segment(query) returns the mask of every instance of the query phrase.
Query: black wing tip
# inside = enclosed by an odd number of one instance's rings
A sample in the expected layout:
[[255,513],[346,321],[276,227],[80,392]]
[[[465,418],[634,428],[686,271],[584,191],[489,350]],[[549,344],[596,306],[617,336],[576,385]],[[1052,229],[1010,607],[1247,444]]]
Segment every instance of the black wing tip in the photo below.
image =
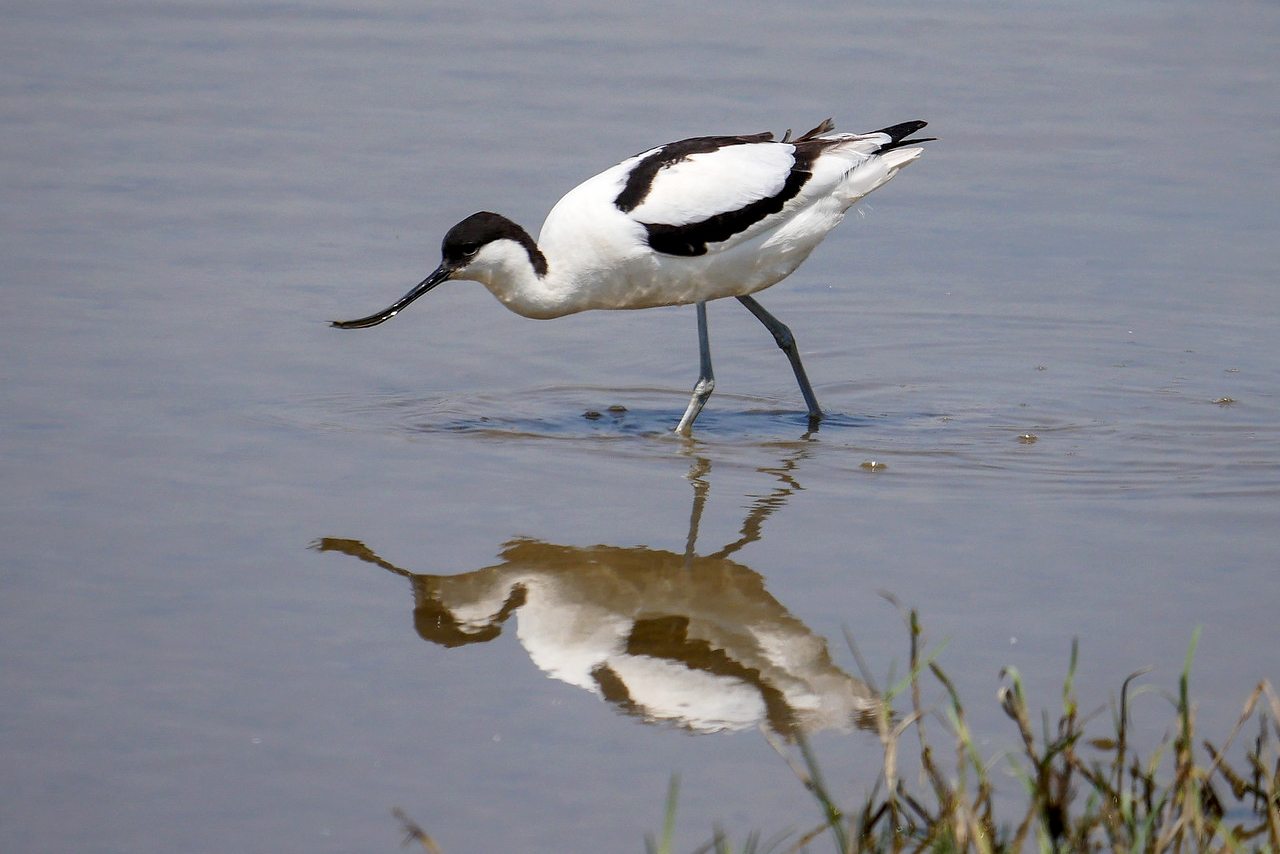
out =
[[927,126],[928,122],[921,120],[915,120],[897,124],[877,130],[875,133],[882,133],[890,136],[895,142],[904,139],[911,134],[916,132]]
[[884,134],[890,137],[890,142],[880,147],[879,152],[883,152],[903,147],[936,140],[938,138],[921,138],[909,139],[910,135],[919,131],[928,125],[927,121],[915,120],[885,127],[873,133]]
[[[883,134],[890,137],[890,141],[878,150],[882,152],[905,146],[937,140],[937,138],[923,138],[909,139],[910,135],[917,132],[927,126],[928,122],[922,119],[896,124],[870,133],[875,134]],[[786,143],[808,142],[820,139],[823,135],[833,132],[835,128],[832,118],[828,118],[814,128],[797,137],[792,137],[792,132],[789,128],[780,141]]]

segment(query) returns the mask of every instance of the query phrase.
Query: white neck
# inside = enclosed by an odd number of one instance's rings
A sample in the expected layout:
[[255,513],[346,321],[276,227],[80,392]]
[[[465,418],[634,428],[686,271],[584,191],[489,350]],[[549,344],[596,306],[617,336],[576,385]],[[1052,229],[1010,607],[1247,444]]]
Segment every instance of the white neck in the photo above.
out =
[[457,273],[454,277],[479,281],[509,309],[525,317],[544,319],[562,316],[586,308],[574,304],[574,290],[557,275],[557,266],[552,258],[547,258],[548,268],[545,275],[540,275],[535,268],[525,247],[513,240],[501,239],[485,245],[471,263]]

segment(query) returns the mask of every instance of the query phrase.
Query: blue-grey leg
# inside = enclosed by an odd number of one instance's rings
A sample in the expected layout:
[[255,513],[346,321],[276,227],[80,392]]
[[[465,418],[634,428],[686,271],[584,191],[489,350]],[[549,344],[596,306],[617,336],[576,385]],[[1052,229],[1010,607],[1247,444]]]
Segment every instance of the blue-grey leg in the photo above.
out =
[[700,368],[699,380],[695,386],[691,400],[675,431],[686,436],[690,435],[692,425],[713,391],[715,383],[711,361],[707,326],[706,303],[699,301],[696,305],[699,342]]
[[767,311],[751,296],[740,296],[736,298],[770,331],[778,345],[788,358],[808,409],[810,423],[818,422],[823,416],[801,361],[793,334],[787,326]]

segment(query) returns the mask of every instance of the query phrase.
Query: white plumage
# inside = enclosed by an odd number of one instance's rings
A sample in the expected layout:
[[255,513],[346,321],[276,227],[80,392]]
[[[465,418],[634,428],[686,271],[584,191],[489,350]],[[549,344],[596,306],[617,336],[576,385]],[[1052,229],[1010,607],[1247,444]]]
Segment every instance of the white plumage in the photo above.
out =
[[547,319],[591,309],[634,309],[693,303],[697,304],[701,363],[699,383],[677,430],[686,435],[714,386],[706,328],[705,302],[735,296],[772,332],[791,362],[814,425],[822,417],[789,330],[750,296],[791,274],[858,200],[879,187],[923,152],[909,136],[926,125],[923,121],[909,122],[866,134],[834,134],[829,120],[799,137],[774,141],[771,134],[691,138],[640,153],[578,185],[552,207],[536,244],[524,229],[499,214],[480,212],[465,219],[446,233],[440,266],[402,299],[377,315],[332,324],[343,329],[378,325],[446,279],[469,279],[481,282],[508,308],[526,317]]

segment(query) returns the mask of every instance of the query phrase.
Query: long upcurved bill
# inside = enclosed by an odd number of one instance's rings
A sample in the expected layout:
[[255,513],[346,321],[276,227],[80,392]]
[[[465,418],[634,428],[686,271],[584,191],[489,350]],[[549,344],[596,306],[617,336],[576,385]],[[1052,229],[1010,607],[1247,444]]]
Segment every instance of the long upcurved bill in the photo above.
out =
[[380,324],[393,317],[415,300],[422,296],[439,284],[449,279],[455,270],[443,263],[430,275],[394,304],[380,312],[363,318],[346,321],[332,321],[330,326],[345,329],[366,328]]

